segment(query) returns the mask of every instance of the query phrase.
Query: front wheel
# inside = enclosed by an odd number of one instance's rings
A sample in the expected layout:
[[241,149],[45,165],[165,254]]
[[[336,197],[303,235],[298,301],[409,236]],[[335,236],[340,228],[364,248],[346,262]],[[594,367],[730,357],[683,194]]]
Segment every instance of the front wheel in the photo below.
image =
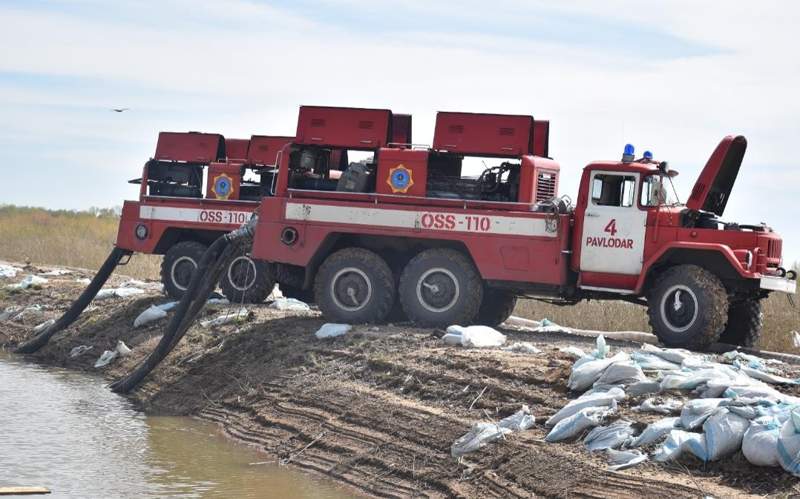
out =
[[476,320],[477,324],[493,327],[500,325],[508,319],[512,314],[517,302],[517,296],[507,291],[487,288],[484,290],[483,297]]
[[325,317],[330,321],[356,324],[360,323],[381,322],[386,318],[395,300],[394,278],[391,270],[385,261],[374,252],[361,248],[345,248],[327,257],[320,267],[315,279],[314,290],[316,302]]
[[669,347],[678,347],[702,350],[718,340],[721,334],[725,329],[728,318],[728,297],[722,282],[712,273],[696,265],[680,265],[668,269],[658,278],[647,299],[649,320],[653,331],[662,343]]
[[730,305],[728,313],[728,322],[726,328],[720,337],[720,342],[726,343],[739,346],[750,347],[756,344],[760,336],[763,325],[763,317],[761,301],[757,299],[750,298]]
[[483,296],[483,285],[480,276],[471,261],[463,254],[455,250],[438,248],[423,251],[414,257],[405,267],[400,277],[399,296],[403,309],[410,320],[421,326],[444,327],[452,325],[470,325],[477,315]]
[[232,259],[220,280],[220,287],[224,296],[232,303],[261,303],[269,296],[274,286],[274,280],[269,270],[269,265],[262,261],[254,260],[243,251]]

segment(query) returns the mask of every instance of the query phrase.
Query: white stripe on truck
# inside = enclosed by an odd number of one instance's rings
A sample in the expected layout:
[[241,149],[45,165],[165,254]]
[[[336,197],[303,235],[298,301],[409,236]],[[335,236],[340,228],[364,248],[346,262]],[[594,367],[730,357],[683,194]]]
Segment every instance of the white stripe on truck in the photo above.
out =
[[151,220],[181,222],[192,222],[208,224],[231,225],[240,225],[248,221],[252,213],[248,211],[237,211],[221,209],[204,209],[141,205],[139,215],[140,219]]
[[491,234],[548,237],[556,237],[555,223],[549,225],[545,218],[474,215],[460,212],[404,210],[316,204],[286,203],[285,218],[289,220],[398,228],[408,229]]

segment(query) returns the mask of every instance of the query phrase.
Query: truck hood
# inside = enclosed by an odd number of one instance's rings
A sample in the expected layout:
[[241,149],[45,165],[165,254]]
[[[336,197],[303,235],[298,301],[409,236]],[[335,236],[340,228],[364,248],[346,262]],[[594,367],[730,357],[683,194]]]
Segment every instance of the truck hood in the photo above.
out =
[[746,137],[739,135],[735,136],[730,135],[723,138],[710,157],[695,184],[686,205],[690,209],[696,211],[705,211],[714,213],[718,216],[722,216],[733,186],[737,177],[747,145]]

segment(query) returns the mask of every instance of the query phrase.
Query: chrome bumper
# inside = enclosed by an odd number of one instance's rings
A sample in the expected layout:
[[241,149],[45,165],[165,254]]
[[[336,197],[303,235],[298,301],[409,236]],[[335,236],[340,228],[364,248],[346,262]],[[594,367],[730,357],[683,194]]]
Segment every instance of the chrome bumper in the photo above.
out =
[[787,278],[765,276],[760,278],[760,288],[765,290],[776,291],[792,294],[795,294],[796,290],[796,280],[791,280]]

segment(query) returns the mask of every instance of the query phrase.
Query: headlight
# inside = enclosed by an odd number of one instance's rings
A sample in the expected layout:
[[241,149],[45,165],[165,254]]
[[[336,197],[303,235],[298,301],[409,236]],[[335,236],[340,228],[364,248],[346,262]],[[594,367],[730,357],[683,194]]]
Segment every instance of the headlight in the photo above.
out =
[[146,239],[148,235],[148,231],[147,227],[143,224],[142,225],[141,223],[136,226],[135,231],[135,235],[138,239],[142,240]]

